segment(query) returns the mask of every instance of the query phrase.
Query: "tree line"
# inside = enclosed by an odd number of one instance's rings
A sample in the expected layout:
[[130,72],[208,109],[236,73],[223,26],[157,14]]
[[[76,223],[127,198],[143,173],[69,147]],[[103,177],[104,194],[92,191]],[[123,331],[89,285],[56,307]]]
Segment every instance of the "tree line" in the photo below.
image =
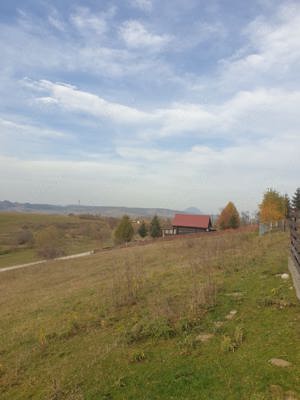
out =
[[[260,222],[265,223],[280,221],[289,218],[292,211],[300,211],[300,188],[297,188],[291,200],[287,194],[280,194],[276,189],[269,188],[264,192],[262,201],[259,205],[258,218]],[[241,220],[240,216],[235,206],[232,202],[229,202],[225,208],[222,211],[217,221],[217,226],[221,229],[234,229],[240,226]]]
[[[283,195],[274,189],[267,189],[263,195],[262,201],[259,205],[259,209],[257,217],[261,223],[265,223],[274,222],[289,218],[292,211],[296,210],[300,211],[300,186],[291,198],[286,194]],[[29,229],[24,229],[18,234],[17,241],[17,245],[27,245],[31,247],[35,246],[39,255],[46,258],[54,258],[64,254],[62,243],[63,243],[62,233],[55,226],[50,226],[33,235]],[[220,214],[214,225],[219,229],[235,229],[242,225],[250,222],[249,214],[245,213],[240,214],[232,201],[229,201]],[[129,243],[135,235],[135,231],[129,217],[125,215],[116,227],[113,237],[115,244]],[[157,238],[161,236],[161,224],[159,218],[155,215],[149,223],[142,221],[137,232],[142,239],[148,236],[153,238]],[[94,232],[88,232],[90,236]],[[98,230],[95,234],[99,235]],[[85,237],[87,233],[83,232]],[[93,227],[89,226],[89,230]]]
[[[115,231],[114,235],[114,239],[116,244],[128,243],[133,239],[134,233],[134,229],[130,219],[126,214],[122,218],[118,226]],[[140,236],[140,237],[144,238],[149,234],[152,238],[156,238],[161,236],[161,226],[159,218],[155,215],[152,219],[148,228],[145,222],[146,221],[142,221],[140,226],[137,232]]]
[[297,188],[291,200],[287,194],[282,195],[277,191],[273,189],[268,189],[264,194],[262,202],[259,206],[259,215],[261,223],[266,223],[274,221],[277,221],[289,218],[292,211],[300,211],[300,188]]
[[[289,218],[292,210],[300,210],[300,188],[297,188],[291,200],[287,194],[282,195],[274,189],[269,188],[264,192],[262,201],[259,205],[258,219],[263,223],[274,222],[288,218]],[[216,227],[221,230],[228,229],[236,229],[243,223],[249,223],[250,218],[248,214],[243,212],[241,217],[233,202],[230,200],[221,212],[216,222]],[[134,229],[128,216],[123,216],[114,234],[115,243],[118,244],[129,242],[133,239],[134,233]],[[161,227],[160,222],[157,216],[154,216],[148,227],[143,220],[137,232],[144,239],[148,234],[153,238],[161,237]]]

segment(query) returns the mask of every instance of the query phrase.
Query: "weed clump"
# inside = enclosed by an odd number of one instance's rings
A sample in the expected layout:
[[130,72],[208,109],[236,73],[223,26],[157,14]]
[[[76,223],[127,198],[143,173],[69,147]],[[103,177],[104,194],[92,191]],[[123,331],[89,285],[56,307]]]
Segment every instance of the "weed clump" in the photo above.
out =
[[223,336],[223,338],[221,342],[221,351],[224,352],[234,352],[240,347],[244,340],[244,332],[242,327],[238,326],[237,326],[232,336]]
[[111,295],[112,303],[113,307],[118,308],[124,306],[131,306],[137,304],[139,297],[139,295],[144,283],[143,266],[139,266],[138,260],[132,263],[127,259],[124,264],[118,269],[113,278],[111,290]]
[[180,352],[181,355],[190,355],[199,345],[199,341],[197,341],[195,337],[191,335],[184,335],[182,339],[179,341],[178,345]]
[[163,338],[167,339],[176,336],[176,331],[169,321],[162,318],[158,318],[153,320],[143,319],[138,322],[126,331],[125,335],[127,343],[130,344],[144,340],[150,338],[158,339]]
[[133,363],[141,362],[146,360],[146,356],[144,352],[145,351],[139,350],[136,351],[132,353],[134,354],[131,355],[130,362]]
[[44,351],[46,348],[48,344],[48,341],[47,336],[43,330],[40,330],[38,338],[38,343],[41,350]]

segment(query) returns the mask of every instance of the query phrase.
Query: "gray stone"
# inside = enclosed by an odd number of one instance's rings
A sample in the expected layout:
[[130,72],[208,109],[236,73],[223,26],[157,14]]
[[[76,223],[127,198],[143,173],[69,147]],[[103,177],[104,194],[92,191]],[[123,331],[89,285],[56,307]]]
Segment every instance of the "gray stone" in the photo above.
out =
[[196,338],[196,340],[202,342],[206,342],[213,338],[214,334],[210,333],[202,333],[204,334],[199,334]]
[[234,319],[235,315],[237,314],[237,310],[231,310],[227,316],[226,314],[225,318],[228,320],[230,320]]
[[274,366],[286,368],[284,367],[290,367],[292,364],[290,362],[283,359],[275,358],[273,358],[269,360],[270,364],[274,365]]

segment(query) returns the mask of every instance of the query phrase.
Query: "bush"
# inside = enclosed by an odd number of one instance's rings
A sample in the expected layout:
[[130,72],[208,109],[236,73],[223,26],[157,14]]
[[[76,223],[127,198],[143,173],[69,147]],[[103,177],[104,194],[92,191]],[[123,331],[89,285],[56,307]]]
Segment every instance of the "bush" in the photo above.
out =
[[126,243],[131,241],[134,235],[134,230],[130,220],[128,216],[124,215],[122,219],[117,228],[114,234],[115,243],[118,244]]
[[163,338],[167,339],[176,335],[176,331],[175,330],[166,319],[162,318],[157,318],[152,320],[146,319],[142,319],[129,329],[126,333],[126,339],[129,344],[150,338],[154,338],[156,339]]
[[50,226],[37,233],[35,241],[38,255],[45,258],[50,259],[58,257],[64,254],[61,245],[61,234],[59,230],[53,226]]
[[139,267],[137,265],[133,265],[126,261],[123,267],[113,276],[112,283],[111,298],[113,306],[117,308],[124,306],[130,306],[135,305],[138,301],[140,292],[142,288],[144,283],[143,270]]
[[24,244],[32,245],[33,243],[33,235],[31,231],[27,229],[23,229],[17,233],[16,241],[17,245],[26,245]]
[[83,224],[81,228],[80,229],[80,234],[93,240],[97,240],[102,241],[108,240],[111,236],[111,231],[107,225],[103,223],[102,223],[90,222],[92,223]]

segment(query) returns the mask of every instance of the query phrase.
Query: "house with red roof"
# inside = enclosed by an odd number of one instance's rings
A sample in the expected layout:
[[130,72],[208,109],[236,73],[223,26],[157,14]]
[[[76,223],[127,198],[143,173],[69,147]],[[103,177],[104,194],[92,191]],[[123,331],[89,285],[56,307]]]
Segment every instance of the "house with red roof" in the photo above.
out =
[[164,230],[163,235],[179,235],[196,233],[205,232],[209,232],[212,228],[212,224],[210,216],[206,215],[179,214],[175,214],[174,218],[172,222],[172,229],[168,229]]

